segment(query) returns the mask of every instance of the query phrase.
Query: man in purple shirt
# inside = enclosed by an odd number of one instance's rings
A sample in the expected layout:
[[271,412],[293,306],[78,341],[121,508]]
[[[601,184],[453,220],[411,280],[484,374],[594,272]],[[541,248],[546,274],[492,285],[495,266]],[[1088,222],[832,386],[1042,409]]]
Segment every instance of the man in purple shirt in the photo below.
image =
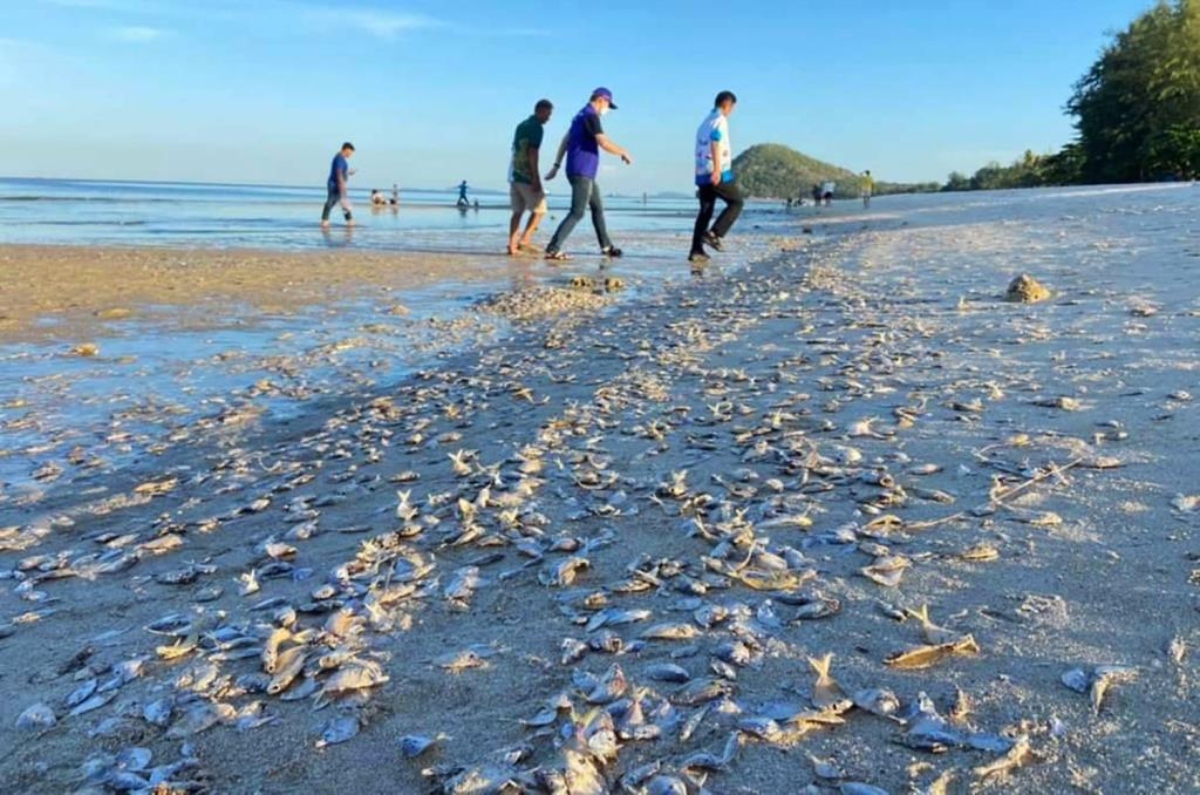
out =
[[601,149],[619,157],[626,164],[632,164],[629,152],[609,139],[602,127],[600,118],[616,108],[611,91],[605,88],[596,88],[588,103],[575,117],[567,134],[562,140],[553,167],[545,179],[553,181],[567,156],[567,177],[572,189],[571,209],[551,239],[545,255],[548,260],[566,260],[570,257],[561,250],[563,245],[588,208],[591,212],[592,220],[602,253],[609,257],[620,257],[623,253],[611,243],[606,227],[601,191],[596,182],[599,166]]

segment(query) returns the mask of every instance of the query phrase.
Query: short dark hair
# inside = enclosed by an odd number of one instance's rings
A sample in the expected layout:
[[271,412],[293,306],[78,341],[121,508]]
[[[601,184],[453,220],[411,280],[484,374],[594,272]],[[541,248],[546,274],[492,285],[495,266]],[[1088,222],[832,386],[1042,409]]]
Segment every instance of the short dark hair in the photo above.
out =
[[731,91],[726,90],[721,92],[717,95],[714,103],[714,107],[719,107],[726,103],[737,104],[737,96]]
[[546,99],[540,99],[536,104],[535,108],[535,112],[539,112],[545,110],[553,110],[553,104],[550,100]]
[[344,142],[341,148],[342,150],[346,150],[355,151],[355,148],[353,144],[349,142]]

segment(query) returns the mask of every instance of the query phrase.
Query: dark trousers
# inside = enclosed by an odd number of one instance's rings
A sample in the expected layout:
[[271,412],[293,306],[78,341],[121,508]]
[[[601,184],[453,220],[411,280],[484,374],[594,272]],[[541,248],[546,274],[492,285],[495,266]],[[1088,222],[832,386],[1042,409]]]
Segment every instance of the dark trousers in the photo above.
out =
[[718,198],[722,199],[726,206],[711,229],[711,233],[719,239],[726,236],[742,212],[745,200],[737,182],[723,182],[717,185],[707,184],[699,188],[700,209],[696,220],[692,244],[692,253],[703,252],[703,240],[713,216]]
[[586,211],[590,208],[593,225],[601,250],[606,250],[612,247],[612,242],[608,235],[600,189],[593,179],[580,176],[568,177],[572,188],[571,209],[554,234],[547,248],[548,253],[559,252],[577,224],[584,216]]
[[336,205],[341,204],[343,209],[344,216],[346,221],[350,221],[352,217],[348,202],[343,199],[339,191],[335,187],[328,190],[327,200],[324,206],[322,214],[322,221],[328,221],[332,210]]

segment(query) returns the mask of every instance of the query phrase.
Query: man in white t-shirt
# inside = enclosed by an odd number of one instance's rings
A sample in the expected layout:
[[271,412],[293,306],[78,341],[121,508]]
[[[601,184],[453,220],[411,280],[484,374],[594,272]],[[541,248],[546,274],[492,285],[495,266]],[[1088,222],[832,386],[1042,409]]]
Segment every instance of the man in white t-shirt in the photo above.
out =
[[[721,251],[723,238],[727,235],[743,209],[744,197],[736,181],[732,166],[732,149],[730,141],[728,119],[736,107],[737,99],[733,92],[723,91],[717,95],[713,108],[697,130],[695,156],[695,177],[700,207],[696,221],[689,260],[694,263],[701,263],[710,259],[703,246]],[[718,197],[727,204],[716,222],[709,228]]]

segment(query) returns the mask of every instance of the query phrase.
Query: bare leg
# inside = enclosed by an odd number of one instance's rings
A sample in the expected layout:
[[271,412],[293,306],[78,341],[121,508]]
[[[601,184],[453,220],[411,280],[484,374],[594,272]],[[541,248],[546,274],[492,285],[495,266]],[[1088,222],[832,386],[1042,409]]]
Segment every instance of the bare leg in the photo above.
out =
[[522,213],[514,212],[511,217],[510,222],[510,231],[507,253],[511,256],[518,254],[520,222]]
[[518,245],[524,247],[531,246],[533,238],[544,216],[542,213],[532,213],[523,235],[520,240]]

